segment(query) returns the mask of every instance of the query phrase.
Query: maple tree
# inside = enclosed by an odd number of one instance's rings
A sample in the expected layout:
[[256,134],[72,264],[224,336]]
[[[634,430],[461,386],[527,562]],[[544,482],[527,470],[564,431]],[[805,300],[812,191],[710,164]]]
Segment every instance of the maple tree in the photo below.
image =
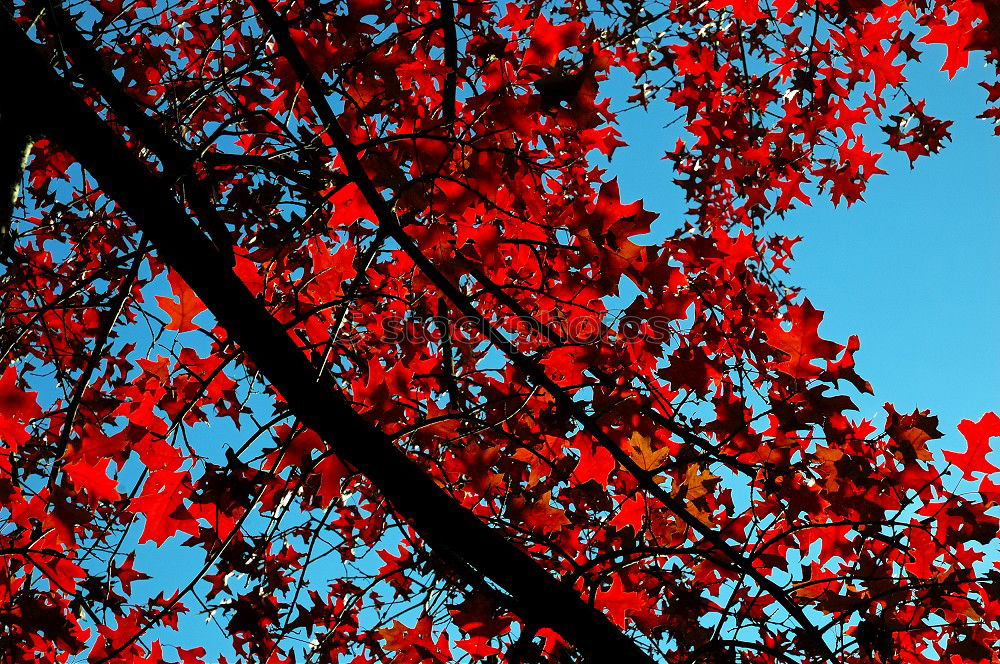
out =
[[[820,337],[821,312],[784,283],[796,238],[776,235],[769,221],[820,196],[853,205],[880,169],[872,131],[912,161],[942,149],[950,127],[906,91],[907,66],[927,43],[947,46],[944,70],[952,76],[977,53],[998,64],[1000,5],[994,0],[708,0],[704,2],[519,0],[506,4],[448,0],[91,1],[26,0],[0,11],[0,52],[11,65],[0,111],[11,220],[4,232],[0,382],[0,645],[7,661],[170,662],[989,662],[1000,640],[997,468],[986,458],[1000,421],[992,412],[959,425],[967,450],[934,457],[937,421],[929,412],[900,413],[888,404],[882,423],[855,418],[851,394],[873,392],[855,368],[856,336],[843,345]],[[622,144],[606,83],[612,75],[635,83],[628,102],[683,121],[683,139],[665,148],[690,208],[676,233],[650,240],[654,214],[622,198],[601,164]],[[984,119],[1000,119],[1000,82],[990,79]],[[206,618],[213,637],[191,636]]]

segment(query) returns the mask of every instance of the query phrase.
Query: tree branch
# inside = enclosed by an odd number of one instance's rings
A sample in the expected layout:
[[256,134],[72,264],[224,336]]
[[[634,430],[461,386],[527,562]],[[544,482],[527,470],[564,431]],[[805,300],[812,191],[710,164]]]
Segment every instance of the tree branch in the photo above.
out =
[[551,626],[593,662],[652,662],[651,658],[603,614],[586,604],[572,587],[555,579],[533,559],[462,506],[431,479],[381,431],[368,422],[345,402],[328,378],[320,376],[285,331],[222,260],[218,252],[186,214],[167,185],[134,156],[122,139],[60,79],[8,14],[0,13],[0,58],[20,64],[10,72],[12,87],[33,90],[31,97],[0,96],[0,113],[27,104],[53,140],[69,151],[146,234],[161,260],[179,273],[288,404],[300,421],[318,433],[343,461],[357,468],[379,489],[400,516],[410,521],[431,547],[458,558],[509,594],[522,621]]

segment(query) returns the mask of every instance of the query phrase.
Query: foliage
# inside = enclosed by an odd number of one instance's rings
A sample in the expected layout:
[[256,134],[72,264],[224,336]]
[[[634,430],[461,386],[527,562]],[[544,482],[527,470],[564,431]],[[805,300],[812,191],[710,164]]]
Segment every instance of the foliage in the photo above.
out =
[[[852,418],[852,393],[873,391],[855,368],[856,336],[843,345],[820,337],[821,312],[783,283],[796,239],[773,234],[769,221],[820,195],[850,206],[882,168],[868,141],[881,124],[887,146],[914,160],[942,149],[950,127],[907,93],[905,72],[924,44],[944,44],[951,76],[978,51],[997,64],[997,0],[708,0],[704,2],[518,0],[506,5],[450,0],[219,1],[96,0],[73,6],[30,0],[0,19],[0,48],[13,70],[0,117],[35,140],[5,254],[0,402],[0,643],[10,662],[293,662],[996,662],[1000,612],[996,468],[985,458],[1000,423],[995,413],[960,425],[968,450],[934,459],[937,419],[927,412],[899,413],[887,403],[884,423]],[[600,165],[622,145],[606,83],[612,75],[635,83],[629,102],[668,122],[679,112],[685,138],[665,148],[690,207],[675,233],[650,236],[654,213],[625,200]],[[1000,83],[983,83],[995,105]]]

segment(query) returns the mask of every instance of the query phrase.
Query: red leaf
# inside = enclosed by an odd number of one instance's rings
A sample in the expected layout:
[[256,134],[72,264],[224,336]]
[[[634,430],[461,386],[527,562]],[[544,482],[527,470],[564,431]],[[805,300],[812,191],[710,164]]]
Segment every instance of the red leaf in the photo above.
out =
[[183,502],[187,493],[184,486],[188,474],[184,472],[175,472],[168,470],[162,470],[152,474],[146,482],[141,495],[130,503],[134,512],[145,516],[145,525],[139,543],[151,541],[160,546],[179,531],[194,535],[198,534],[198,525],[184,507]]
[[193,331],[200,328],[192,322],[195,317],[207,309],[175,271],[169,271],[167,277],[174,294],[178,299],[177,303],[169,297],[161,296],[156,297],[161,309],[171,318],[170,322],[166,325],[166,329],[181,332]]
[[768,332],[768,343],[788,356],[776,365],[776,369],[794,378],[806,379],[816,377],[822,370],[812,365],[813,361],[821,359],[828,360],[834,359],[843,346],[821,339],[818,335],[818,327],[823,318],[823,313],[815,309],[807,299],[801,306],[789,307],[788,319],[793,323],[790,331],[783,330],[779,324],[773,324]]
[[9,366],[0,377],[0,416],[25,422],[40,416],[42,412],[36,401],[37,393],[23,391],[17,385],[17,371],[13,366]]
[[536,21],[533,27],[531,35],[531,42],[522,64],[526,66],[538,65],[551,67],[555,65],[560,53],[564,50],[579,43],[581,30],[584,26],[580,23],[567,23],[560,25],[553,25],[543,16]]
[[964,453],[945,451],[944,456],[947,461],[963,471],[965,479],[973,479],[973,473],[980,472],[991,474],[1000,470],[985,459],[990,450],[989,438],[1000,436],[1000,416],[991,412],[983,415],[979,422],[964,420],[958,425],[958,429],[966,439],[967,448]]
[[82,460],[66,465],[65,470],[78,490],[85,489],[92,501],[103,500],[111,502],[118,500],[120,496],[117,490],[117,481],[107,476],[111,459],[104,458],[92,464],[86,460]]
[[112,568],[112,575],[118,579],[125,593],[131,594],[131,585],[134,581],[147,580],[151,578],[149,575],[133,570],[133,565],[135,556],[134,552],[130,552],[121,566],[116,566]]

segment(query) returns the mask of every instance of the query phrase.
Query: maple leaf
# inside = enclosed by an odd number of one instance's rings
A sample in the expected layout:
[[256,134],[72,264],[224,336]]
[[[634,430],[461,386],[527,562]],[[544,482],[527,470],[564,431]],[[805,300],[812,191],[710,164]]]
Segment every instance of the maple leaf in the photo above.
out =
[[349,0],[348,5],[350,13],[355,16],[360,17],[371,15],[381,15],[385,8],[385,4],[384,0]]
[[627,451],[629,455],[638,466],[647,471],[654,471],[661,467],[663,462],[670,454],[670,450],[668,446],[661,446],[653,450],[653,439],[642,435],[634,431],[628,442],[628,447]]
[[431,633],[432,621],[431,616],[423,615],[418,620],[415,626],[411,628],[397,620],[391,627],[380,629],[378,633],[380,638],[385,641],[384,648],[391,652],[413,652],[419,656],[421,662],[448,662],[451,658],[447,643],[447,638],[443,633],[435,643]]
[[851,335],[842,357],[838,361],[827,360],[826,370],[819,375],[820,379],[838,384],[840,380],[846,380],[862,393],[873,394],[872,385],[857,373],[855,368],[854,353],[860,349],[860,341],[857,335]]
[[775,209],[779,211],[786,211],[791,205],[793,200],[796,199],[807,205],[810,203],[810,198],[801,190],[802,184],[808,184],[809,180],[803,172],[790,170],[786,174],[786,178],[778,182],[781,193],[774,205]]
[[969,26],[965,25],[961,19],[952,24],[941,21],[936,21],[931,25],[928,33],[919,40],[923,43],[934,44],[941,44],[947,47],[947,56],[940,70],[948,73],[949,78],[953,78],[959,70],[968,66],[969,51],[968,46],[972,36],[972,32]]
[[37,393],[23,391],[17,385],[17,372],[13,366],[8,366],[0,377],[0,417],[26,422],[41,415],[41,409],[37,402]]
[[[204,580],[208,609],[228,613],[218,638],[176,655],[186,664],[213,658],[216,645],[248,661],[390,661],[394,664],[464,660],[648,662],[651,643],[665,660],[903,661],[916,655],[985,661],[996,648],[997,574],[988,572],[999,526],[988,444],[1000,428],[995,413],[961,425],[968,449],[944,456],[980,482],[974,500],[946,485],[928,441],[940,436],[930,412],[888,413],[884,434],[853,418],[841,382],[872,392],[855,368],[856,336],[845,349],[818,336],[822,313],[791,298],[791,245],[773,219],[819,195],[835,204],[860,202],[881,161],[863,145],[877,119],[889,147],[914,159],[940,151],[951,125],[928,115],[924,100],[897,97],[925,43],[944,43],[951,76],[981,49],[994,67],[1000,11],[997,0],[901,3],[722,0],[672,5],[666,14],[639,1],[610,12],[599,3],[519,0],[506,4],[389,0],[278,4],[96,0],[77,18],[50,2],[41,18],[18,3],[0,18],[10,86],[33,94],[0,96],[0,124],[26,125],[39,134],[0,236],[27,260],[3,272],[0,386],[0,498],[4,511],[3,646],[15,661],[61,661],[88,648],[90,660],[161,662],[163,628],[187,631],[181,595]],[[666,235],[640,201],[627,204],[603,160],[622,144],[618,108],[659,100],[678,109],[675,145],[646,146],[670,160],[687,209],[676,233]],[[160,565],[151,583],[169,590],[132,602],[136,545],[165,543],[180,532],[206,565]],[[207,242],[183,240],[218,216],[233,247],[231,266]],[[839,651],[824,653],[823,614],[850,616]],[[206,309],[179,275],[199,284],[218,326],[184,341]],[[155,295],[171,337],[144,326],[148,295]],[[736,615],[745,641],[718,641],[711,633]],[[236,432],[244,413],[257,429],[240,442]],[[619,326],[609,306],[634,298]],[[636,477],[613,457],[622,451],[641,468]],[[73,74],[44,56],[65,53]],[[986,83],[993,106],[1000,87]]]
[[53,503],[51,511],[45,515],[42,521],[43,526],[46,530],[51,531],[54,538],[59,543],[70,546],[76,544],[78,526],[85,524],[93,519],[93,513],[81,505],[57,498]]
[[513,498],[508,505],[507,512],[511,517],[523,523],[525,527],[545,533],[558,532],[571,523],[563,510],[553,506],[550,493],[547,493],[536,499],[517,497]]
[[456,639],[455,645],[477,659],[481,659],[493,655],[498,655],[503,652],[499,649],[490,645],[488,637],[477,636],[474,636],[463,639]]
[[495,601],[488,594],[480,592],[472,592],[460,603],[456,605],[449,610],[456,624],[465,634],[475,637],[493,637],[509,632],[512,619],[508,614],[499,613]]
[[118,579],[125,593],[131,595],[131,584],[136,581],[147,580],[152,577],[144,573],[135,571],[133,567],[135,556],[135,552],[129,552],[123,562],[120,566],[116,565],[111,568],[111,575]]
[[108,468],[111,462],[109,458],[105,458],[93,463],[83,460],[66,465],[65,470],[78,490],[86,490],[92,501],[103,500],[111,502],[118,500],[120,496],[117,490],[117,481],[108,477]]
[[596,446],[588,440],[584,440],[581,445],[577,448],[580,454],[580,458],[575,471],[582,483],[592,479],[602,486],[607,484],[611,473],[616,465],[615,460],[608,451],[603,448]]
[[626,626],[626,618],[629,614],[642,610],[643,606],[650,601],[641,593],[627,588],[618,575],[613,577],[609,588],[599,590],[595,596],[596,604],[609,614],[616,625]]
[[699,500],[713,491],[714,487],[722,480],[706,469],[701,468],[695,464],[690,464],[685,471],[685,476],[680,485],[677,492],[679,496],[691,501]]
[[807,379],[819,376],[822,370],[811,363],[817,360],[833,360],[843,347],[838,344],[821,339],[818,335],[818,328],[823,318],[823,313],[815,309],[807,298],[802,305],[789,307],[787,317],[792,324],[791,330],[785,331],[777,322],[768,329],[768,344],[788,356],[774,367],[794,378]]
[[961,470],[966,479],[974,479],[974,473],[981,472],[988,475],[993,473],[1000,472],[1000,468],[993,465],[986,459],[991,450],[989,440],[994,437],[1000,436],[1000,417],[995,413],[991,412],[983,415],[978,422],[964,420],[959,423],[958,428],[966,440],[966,451],[962,453],[948,450],[944,451],[944,458]]
[[180,332],[194,331],[200,328],[192,322],[195,317],[207,309],[194,293],[192,289],[183,281],[177,273],[171,270],[168,274],[168,280],[177,301],[165,296],[156,296],[160,308],[171,318],[165,329]]
[[140,495],[131,501],[130,507],[134,512],[145,516],[145,525],[138,543],[152,541],[159,547],[179,531],[194,535],[198,535],[198,527],[182,504],[186,495],[185,485],[188,480],[188,473],[169,470],[161,470],[150,475],[146,482]]
[[543,15],[535,21],[531,33],[531,43],[521,66],[551,66],[555,65],[560,53],[571,46],[578,44],[583,24],[579,23],[568,23],[561,25],[553,25]]
[[692,390],[695,394],[702,396],[707,393],[711,384],[719,378],[720,374],[713,361],[699,345],[691,347],[680,347],[671,355],[669,365],[657,372],[659,376],[669,381],[677,389],[683,388]]
[[757,0],[712,0],[707,5],[715,9],[731,8],[733,17],[744,22],[751,24],[755,23],[759,19],[766,16],[760,11]]

